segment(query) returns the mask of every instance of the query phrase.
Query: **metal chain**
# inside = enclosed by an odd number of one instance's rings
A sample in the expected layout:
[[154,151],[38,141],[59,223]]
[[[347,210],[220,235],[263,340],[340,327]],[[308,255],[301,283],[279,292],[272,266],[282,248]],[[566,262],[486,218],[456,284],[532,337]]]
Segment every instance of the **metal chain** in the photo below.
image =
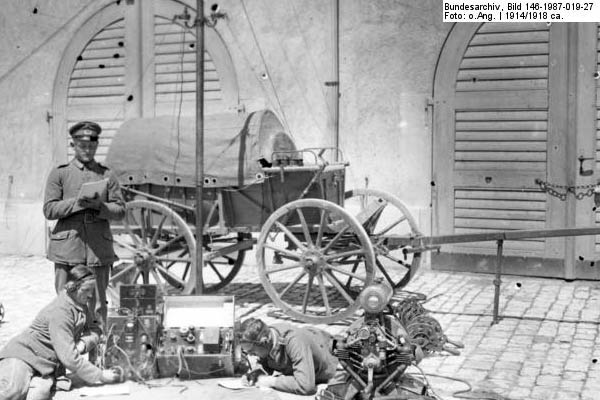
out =
[[[572,186],[553,184],[536,178],[535,183],[539,185],[540,189],[545,192],[552,196],[556,197],[562,201],[565,201],[568,194],[572,193],[577,200],[581,200],[586,196],[590,197],[594,195],[597,185],[595,184]],[[560,191],[561,188],[564,191]]]

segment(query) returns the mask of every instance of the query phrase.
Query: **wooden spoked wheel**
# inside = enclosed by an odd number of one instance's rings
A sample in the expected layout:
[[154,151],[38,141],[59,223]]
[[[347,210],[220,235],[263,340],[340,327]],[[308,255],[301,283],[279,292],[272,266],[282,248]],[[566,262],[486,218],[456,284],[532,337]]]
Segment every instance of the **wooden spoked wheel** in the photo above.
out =
[[[146,200],[135,200],[127,203],[126,218],[112,225],[114,246],[120,260],[113,269],[107,292],[114,303],[118,301],[118,285],[123,284],[156,284],[163,295],[190,294],[195,291],[196,263],[196,242],[192,230],[176,212],[163,204]],[[248,234],[233,233],[225,235],[205,235],[204,242],[203,294],[212,293],[227,285],[236,275],[242,266],[246,250],[235,250],[222,252],[224,248],[235,245],[244,240],[251,240]]]
[[[388,248],[383,243],[386,236],[395,235],[411,237],[422,235],[414,219],[402,201],[395,196],[385,192],[371,189],[357,189],[346,192],[345,197],[344,207],[350,214],[355,215],[371,239],[375,254],[375,262],[377,275],[382,276],[394,289],[404,287],[414,275],[418,269],[421,261],[421,253],[409,247],[395,248]],[[346,259],[346,261],[355,261],[357,269],[362,260],[356,257]]]
[[195,280],[195,258],[196,248],[194,236],[191,230],[184,220],[174,211],[162,204],[146,200],[134,200],[127,203],[126,214],[125,218],[111,226],[115,250],[120,260],[113,268],[109,282],[107,293],[112,301],[118,301],[118,285],[123,284],[156,284],[160,293],[164,295],[181,294],[190,294],[194,290]]
[[[351,316],[357,309],[359,305],[356,299],[362,290],[372,282],[373,276],[374,254],[369,237],[355,218],[338,205],[324,200],[316,199],[304,199],[291,202],[276,210],[264,224],[258,239],[256,251],[259,276],[264,287],[274,304],[291,317],[309,323],[331,323]],[[344,260],[355,256],[363,261],[357,268]],[[350,276],[352,280],[350,285],[344,284]]]

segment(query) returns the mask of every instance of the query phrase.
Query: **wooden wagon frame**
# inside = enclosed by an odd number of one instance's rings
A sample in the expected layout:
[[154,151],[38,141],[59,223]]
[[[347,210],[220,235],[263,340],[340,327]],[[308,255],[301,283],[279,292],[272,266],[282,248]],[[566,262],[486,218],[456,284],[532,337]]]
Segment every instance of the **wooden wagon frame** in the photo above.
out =
[[[257,270],[262,284],[274,303],[291,316],[308,322],[327,323],[352,315],[358,307],[357,296],[379,274],[395,288],[405,286],[420,264],[420,253],[406,248],[391,249],[383,245],[384,235],[393,233],[407,237],[420,236],[417,225],[404,204],[395,196],[371,189],[345,190],[345,171],[348,164],[339,150],[331,148],[297,149],[272,112],[262,111],[248,115],[232,114],[214,116],[205,122],[209,145],[214,138],[213,160],[206,160],[202,209],[204,225],[202,230],[204,293],[215,292],[231,282],[239,271],[249,250],[255,249]],[[113,238],[120,261],[113,269],[109,290],[114,296],[119,283],[156,283],[164,294],[190,294],[194,291],[196,242],[194,181],[190,173],[190,139],[193,135],[193,122],[166,118],[127,121],[114,139],[106,161],[116,172],[127,202],[126,218],[112,224]],[[159,166],[152,160],[164,158]],[[210,169],[211,162],[219,167]],[[173,142],[179,148],[173,152]],[[137,155],[131,159],[132,150]]]
[[[212,116],[205,123],[211,157],[205,163],[204,186],[202,203],[203,293],[212,293],[228,285],[241,269],[247,252],[255,250],[257,273],[266,292],[275,304],[291,317],[310,323],[330,323],[353,315],[358,307],[357,296],[378,276],[396,289],[404,288],[420,266],[422,252],[436,249],[443,244],[493,240],[499,244],[494,318],[497,322],[503,241],[523,238],[599,234],[600,228],[567,230],[517,231],[431,237],[423,236],[408,209],[400,199],[386,192],[369,189],[345,190],[345,171],[348,164],[339,150],[331,148],[297,149],[273,113],[268,110],[250,114],[228,114]],[[163,294],[193,294],[196,282],[196,206],[194,178],[191,173],[193,122],[165,117],[126,122],[113,141],[106,161],[116,170],[127,204],[126,218],[112,224],[113,236],[120,262],[113,268],[109,289],[114,299],[119,283],[155,283]],[[138,159],[129,159],[133,149]]]

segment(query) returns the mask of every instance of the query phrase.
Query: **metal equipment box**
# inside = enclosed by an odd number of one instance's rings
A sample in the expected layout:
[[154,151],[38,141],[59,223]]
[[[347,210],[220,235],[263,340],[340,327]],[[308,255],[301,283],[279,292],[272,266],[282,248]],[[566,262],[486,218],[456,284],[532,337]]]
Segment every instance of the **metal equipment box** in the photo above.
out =
[[234,376],[234,312],[235,308],[233,296],[164,296],[164,308],[163,331],[159,338],[158,350],[156,360],[159,377],[170,377],[177,376],[182,379],[196,379],[229,376]]
[[157,313],[157,286],[149,284],[133,284],[127,285],[123,284],[119,286],[119,304],[121,309],[126,309],[138,315],[153,315]]
[[160,315],[127,315],[109,314],[107,320],[108,328],[106,350],[104,354],[104,365],[108,368],[117,366],[123,368],[125,379],[142,380],[154,378],[156,376],[154,361],[155,348],[160,326]]

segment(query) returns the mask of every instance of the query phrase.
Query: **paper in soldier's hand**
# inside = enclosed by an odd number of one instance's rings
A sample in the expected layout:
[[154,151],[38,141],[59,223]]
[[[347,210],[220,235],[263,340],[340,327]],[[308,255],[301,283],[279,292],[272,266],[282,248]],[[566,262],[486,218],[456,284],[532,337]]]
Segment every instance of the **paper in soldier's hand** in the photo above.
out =
[[93,198],[84,197],[78,200],[78,206],[82,208],[99,210],[101,206],[102,202],[103,203],[99,196],[96,194]]
[[108,179],[102,179],[102,180],[91,182],[87,182],[82,184],[75,202],[74,211],[87,208],[98,209],[103,201],[107,198],[108,184]]
[[82,185],[79,191],[77,199],[88,199],[99,198],[102,200],[106,198],[107,192],[108,178],[97,181],[91,182],[87,182]]

